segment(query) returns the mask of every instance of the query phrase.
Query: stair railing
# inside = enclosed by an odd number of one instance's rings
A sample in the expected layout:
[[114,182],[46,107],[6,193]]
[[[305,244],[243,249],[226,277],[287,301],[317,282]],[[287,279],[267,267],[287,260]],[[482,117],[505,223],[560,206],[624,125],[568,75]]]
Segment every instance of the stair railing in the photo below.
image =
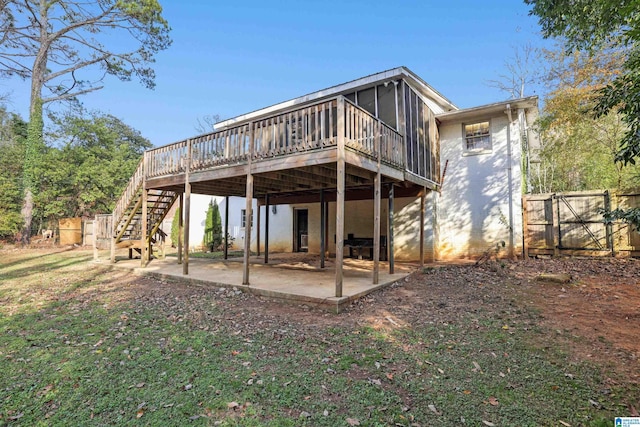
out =
[[115,232],[127,209],[134,200],[138,193],[143,181],[144,172],[143,159],[141,159],[135,171],[121,197],[116,204],[113,213],[113,232]]

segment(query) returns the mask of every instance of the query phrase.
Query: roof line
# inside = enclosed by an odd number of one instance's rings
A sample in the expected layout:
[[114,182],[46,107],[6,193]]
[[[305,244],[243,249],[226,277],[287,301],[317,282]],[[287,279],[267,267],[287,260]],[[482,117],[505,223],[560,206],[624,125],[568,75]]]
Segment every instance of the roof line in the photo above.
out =
[[483,111],[484,110],[491,110],[496,108],[505,107],[510,104],[514,107],[521,108],[533,107],[537,106],[539,97],[536,95],[531,96],[507,100],[468,108],[444,112],[436,115],[436,119],[446,119],[460,115]]
[[247,120],[269,114],[298,105],[329,97],[349,90],[353,88],[388,79],[405,76],[410,78],[423,87],[424,90],[440,104],[442,104],[449,109],[458,109],[453,103],[432,87],[416,74],[404,66],[394,68],[362,77],[347,82],[336,85],[295,98],[252,111],[220,122],[214,125],[214,130],[218,130]]

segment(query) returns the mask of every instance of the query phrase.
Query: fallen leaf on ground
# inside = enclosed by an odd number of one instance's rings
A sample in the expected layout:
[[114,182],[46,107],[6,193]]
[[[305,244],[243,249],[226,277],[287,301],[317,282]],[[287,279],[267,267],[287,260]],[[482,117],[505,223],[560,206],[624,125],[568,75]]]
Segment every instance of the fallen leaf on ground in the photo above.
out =
[[481,369],[479,364],[475,361],[472,362],[475,368],[474,367],[473,371],[480,371]]
[[429,404],[428,407],[433,413],[437,415],[441,415],[441,411],[440,413],[436,408],[435,405],[431,404]]
[[493,423],[485,420],[482,421],[486,426],[493,427],[496,425]]
[[499,401],[494,396],[490,396],[488,400],[489,404],[493,406],[497,406],[499,405]]
[[346,421],[350,426],[359,426],[360,424],[359,420],[351,418],[347,418]]
[[139,409],[136,414],[136,418],[140,418],[144,415],[144,411],[143,409]]
[[561,420],[559,420],[559,423],[566,427],[571,427],[571,424],[568,423]]
[[233,401],[228,403],[227,406],[230,409],[235,409],[239,407],[240,406],[237,402]]

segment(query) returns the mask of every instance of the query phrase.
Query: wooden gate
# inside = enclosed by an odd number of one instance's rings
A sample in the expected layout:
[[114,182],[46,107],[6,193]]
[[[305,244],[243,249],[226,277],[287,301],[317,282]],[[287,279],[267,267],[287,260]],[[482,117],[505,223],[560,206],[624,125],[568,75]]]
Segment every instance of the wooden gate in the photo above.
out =
[[640,235],[626,224],[617,222],[612,224],[605,224],[602,211],[611,209],[636,207],[640,206],[640,195],[632,194],[617,195],[606,191],[580,192],[527,195],[523,199],[524,245],[525,256],[544,254],[549,255],[571,254],[592,255],[615,255],[619,253],[635,256],[640,255]]

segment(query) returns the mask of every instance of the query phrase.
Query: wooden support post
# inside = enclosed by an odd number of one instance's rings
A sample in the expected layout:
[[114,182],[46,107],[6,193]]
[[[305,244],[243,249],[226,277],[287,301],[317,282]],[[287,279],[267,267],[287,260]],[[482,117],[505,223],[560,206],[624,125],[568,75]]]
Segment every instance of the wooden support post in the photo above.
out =
[[183,250],[183,225],[184,203],[184,193],[180,193],[179,198],[178,227],[178,240],[177,244],[178,256],[178,264],[182,264]]
[[229,196],[226,196],[225,199],[225,214],[224,212],[225,217],[224,222],[225,220],[224,233],[224,259],[227,260],[228,258],[228,251],[229,223]]
[[529,258],[529,250],[530,238],[528,224],[528,207],[527,196],[523,194],[522,201],[523,223],[523,256],[525,260]]
[[337,102],[337,183],[336,206],[336,252],[335,267],[336,271],[335,282],[335,297],[342,297],[343,279],[344,223],[345,185],[346,168],[345,159],[345,101],[344,97],[340,96]]
[[377,131],[375,143],[376,144],[375,151],[377,158],[377,171],[374,177],[374,186],[373,190],[374,194],[374,217],[373,250],[373,259],[374,263],[373,276],[373,284],[379,284],[380,247],[380,243],[381,203],[381,156],[381,135],[382,125],[380,121],[378,121]]
[[326,257],[330,256],[329,255],[328,242],[329,244],[329,202],[325,201],[324,205],[325,217],[325,237],[324,235],[325,243],[326,247],[325,248]]
[[324,189],[321,189],[320,192],[320,258],[320,268],[325,268],[325,252],[326,248],[325,233],[326,222],[325,201],[325,196]]
[[141,255],[141,266],[145,267],[148,261],[147,232],[148,234],[148,190],[143,187],[142,192],[142,218],[141,233],[142,233],[140,245]]
[[242,284],[248,286],[250,285],[249,277],[251,230],[253,191],[253,176],[251,172],[253,150],[254,140],[253,123],[249,123],[249,130],[250,134],[249,145],[249,152],[247,164],[246,187],[246,191],[245,196],[246,200],[245,217],[244,252],[243,269],[243,280]]
[[257,222],[256,226],[257,246],[257,254],[258,258],[261,255],[260,240],[261,226],[260,228],[261,222],[261,218],[260,212],[261,210],[259,204],[257,207]]
[[265,231],[264,254],[264,263],[268,265],[269,247],[269,202],[269,196],[268,193],[265,197]]
[[113,230],[112,235],[113,233],[111,240],[110,255],[111,263],[115,263],[116,261],[116,245],[115,230]]
[[[611,252],[611,256],[615,256],[614,238],[613,233],[613,226],[611,222],[610,222],[605,225],[606,233],[606,243]],[[609,212],[611,211],[611,198],[608,190],[604,192],[604,209]]]
[[[550,199],[552,204],[552,218],[551,222],[553,231],[554,241],[553,247],[554,251],[553,255],[557,257],[560,253],[561,239],[561,229],[559,221],[559,214],[560,210],[559,203],[560,203],[559,198],[558,199],[554,193]],[[557,206],[553,206],[554,201]]]
[[191,192],[190,175],[191,153],[191,142],[190,138],[187,142],[187,157],[185,175],[184,222],[184,239],[183,274],[188,276],[189,258],[189,242],[190,220],[190,206]]
[[373,274],[373,284],[379,284],[380,246],[380,239],[381,231],[380,233],[381,215],[381,174],[379,169],[374,178],[374,238],[373,245],[374,243],[373,256],[374,265]]
[[93,239],[93,258],[96,262],[99,258],[98,254],[97,241],[97,220],[92,221]]
[[148,195],[149,193],[146,187],[146,168],[147,156],[144,154],[142,162],[142,222],[141,229],[142,237],[140,247],[141,245],[141,266],[144,267],[148,264],[149,258],[149,250],[147,241],[151,239],[151,236],[148,236]]
[[394,275],[394,226],[393,222],[394,218],[394,185],[392,182],[389,186],[388,207],[388,249],[389,273]]
[[244,251],[243,267],[243,280],[242,284],[249,286],[249,275],[250,253],[251,229],[252,210],[253,192],[253,175],[249,173],[246,178],[246,192],[245,196],[246,200],[245,215]]
[[424,187],[421,193],[420,200],[420,233],[419,231],[420,239],[420,265],[421,269],[424,269],[424,243],[425,213],[425,209],[426,187]]

